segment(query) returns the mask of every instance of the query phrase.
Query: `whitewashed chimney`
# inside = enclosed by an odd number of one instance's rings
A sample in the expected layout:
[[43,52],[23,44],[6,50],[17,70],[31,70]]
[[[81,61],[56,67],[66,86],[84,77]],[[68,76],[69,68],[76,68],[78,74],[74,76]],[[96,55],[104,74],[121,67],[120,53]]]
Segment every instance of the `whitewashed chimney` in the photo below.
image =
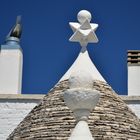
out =
[[140,96],[140,50],[128,50],[128,56],[127,60],[128,64],[128,96]]
[[0,94],[17,94],[21,93],[22,83],[22,74],[23,56],[22,51],[19,42],[20,42],[21,30],[20,18],[18,17],[15,25],[10,32],[7,37],[6,41],[4,45],[1,45],[0,52]]

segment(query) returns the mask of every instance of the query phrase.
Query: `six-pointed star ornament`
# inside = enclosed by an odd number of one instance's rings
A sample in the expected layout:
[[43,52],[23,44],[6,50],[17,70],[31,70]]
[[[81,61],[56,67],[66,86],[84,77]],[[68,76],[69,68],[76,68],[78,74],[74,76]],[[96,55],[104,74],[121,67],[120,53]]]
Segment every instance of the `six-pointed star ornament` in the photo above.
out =
[[70,22],[69,24],[72,29],[74,33],[70,38],[69,40],[73,42],[79,42],[82,47],[88,46],[86,45],[89,43],[97,43],[98,41],[98,39],[95,33],[96,29],[98,28],[98,24],[92,23],[90,23],[91,19],[91,15],[88,11],[84,10],[83,10],[79,12],[77,16],[78,20],[81,23]]

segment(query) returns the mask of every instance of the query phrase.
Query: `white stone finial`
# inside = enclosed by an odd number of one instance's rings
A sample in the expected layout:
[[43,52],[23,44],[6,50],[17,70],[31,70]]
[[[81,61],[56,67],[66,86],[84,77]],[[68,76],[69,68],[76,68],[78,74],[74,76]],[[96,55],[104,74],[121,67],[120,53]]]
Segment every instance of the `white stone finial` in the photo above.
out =
[[80,24],[81,23],[82,25],[87,19],[90,23],[92,17],[90,12],[86,10],[82,10],[77,14],[77,18]]
[[72,132],[72,133],[68,140],[94,140],[88,126],[87,121],[91,110],[95,107],[98,102],[100,95],[98,91],[93,89],[93,79],[90,73],[82,70],[77,73],[72,73],[72,74],[69,79],[69,89],[67,89],[64,93],[64,100],[67,106],[73,111],[74,115],[78,122],[73,131]]
[[75,117],[78,121],[83,120],[87,120],[88,117],[90,112],[96,105],[99,99],[100,95],[98,91],[93,89],[93,80],[91,75],[90,74],[90,73],[84,71],[80,73],[76,75],[77,74],[72,74],[69,79],[69,88],[71,89],[66,90],[64,94],[64,100],[67,105],[74,113]]
[[90,11],[89,13],[87,10],[82,10],[78,13],[77,18],[79,22],[80,23],[70,22],[69,24],[72,29],[74,33],[70,38],[69,40],[73,42],[79,42],[82,47],[86,47],[88,43],[97,43],[98,41],[98,39],[95,33],[96,29],[98,28],[98,24],[92,23],[90,23],[91,19],[92,15],[91,17]]

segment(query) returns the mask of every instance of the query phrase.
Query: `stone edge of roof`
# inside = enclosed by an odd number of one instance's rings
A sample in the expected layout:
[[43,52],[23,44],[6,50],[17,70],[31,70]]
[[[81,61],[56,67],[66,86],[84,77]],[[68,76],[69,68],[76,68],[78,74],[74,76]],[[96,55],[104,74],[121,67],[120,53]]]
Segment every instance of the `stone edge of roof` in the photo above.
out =
[[39,100],[43,98],[46,94],[0,94],[0,100],[19,100],[17,99],[22,100]]
[[[23,99],[28,100],[39,100],[43,98],[46,94],[0,94],[0,100],[7,100],[5,99],[10,100],[17,100],[15,99],[19,100],[17,99],[25,100]],[[132,101],[139,101],[140,103],[140,96],[133,96],[121,95],[119,96],[123,99],[122,100],[127,102]]]

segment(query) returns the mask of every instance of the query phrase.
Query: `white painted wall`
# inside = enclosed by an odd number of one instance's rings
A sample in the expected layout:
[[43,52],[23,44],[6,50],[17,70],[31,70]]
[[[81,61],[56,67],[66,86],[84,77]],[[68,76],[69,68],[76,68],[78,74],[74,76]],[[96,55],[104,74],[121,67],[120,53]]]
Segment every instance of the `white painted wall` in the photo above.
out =
[[129,66],[128,64],[128,96],[140,96],[140,65],[136,65],[138,64],[134,65],[130,64]]
[[34,100],[10,100],[6,99],[4,100],[0,100],[0,140],[6,140],[6,139],[8,136],[16,127],[23,119],[32,109],[32,108],[36,106],[39,101],[38,99],[38,101]]
[[132,103],[128,104],[128,105],[136,115],[140,118],[140,102],[138,103]]
[[23,58],[22,53],[20,49],[4,49],[2,48],[0,52],[0,94],[17,94],[21,93],[21,88],[22,82],[21,84],[22,78],[22,68]]

